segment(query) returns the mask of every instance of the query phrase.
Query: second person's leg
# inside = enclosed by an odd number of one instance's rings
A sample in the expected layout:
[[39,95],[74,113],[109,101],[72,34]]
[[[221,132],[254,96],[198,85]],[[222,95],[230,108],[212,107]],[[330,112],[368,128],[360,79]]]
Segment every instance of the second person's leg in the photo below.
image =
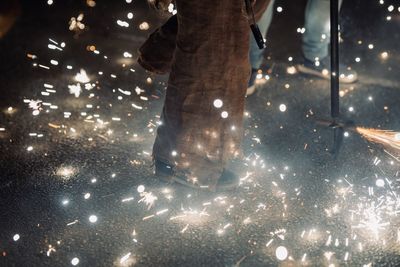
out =
[[[320,77],[328,80],[330,76],[329,46],[330,42],[330,0],[308,0],[305,12],[305,32],[302,37],[303,43],[302,47],[304,58],[303,64],[299,65],[298,68],[300,72]],[[341,64],[340,69],[340,82],[345,83],[351,83],[357,81],[357,73],[349,68]],[[339,8],[341,5],[343,0],[339,0]]]

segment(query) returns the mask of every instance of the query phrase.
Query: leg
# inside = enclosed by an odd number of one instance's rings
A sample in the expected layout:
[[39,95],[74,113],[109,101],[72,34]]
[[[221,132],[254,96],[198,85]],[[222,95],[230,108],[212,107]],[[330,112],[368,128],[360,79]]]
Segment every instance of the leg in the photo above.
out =
[[[253,36],[251,34],[250,36],[250,62],[252,69],[259,69],[262,63],[263,59],[263,57],[264,49],[259,49],[257,44]],[[266,35],[268,31],[268,29],[271,23],[273,15],[274,0],[271,0],[267,8],[260,18],[261,19],[257,21],[259,28],[261,32],[262,33]]]
[[[222,0],[218,1],[208,0],[177,0],[177,18],[179,30],[177,34],[175,54],[173,58],[164,107],[162,114],[162,124],[158,129],[153,151],[154,157],[175,166],[177,170],[186,172],[191,181],[196,183],[214,188],[228,160],[239,154],[239,149],[242,132],[242,122],[246,85],[250,72],[248,57],[249,41],[249,27],[244,11],[244,0]],[[216,99],[220,99],[223,104],[222,108],[216,108],[213,103]]]
[[[317,58],[322,59],[328,56],[328,49],[330,37],[330,0],[308,0],[305,12],[305,28],[306,30],[303,36],[303,46],[302,46],[304,57],[308,60],[313,61]],[[340,6],[343,1],[339,1]]]

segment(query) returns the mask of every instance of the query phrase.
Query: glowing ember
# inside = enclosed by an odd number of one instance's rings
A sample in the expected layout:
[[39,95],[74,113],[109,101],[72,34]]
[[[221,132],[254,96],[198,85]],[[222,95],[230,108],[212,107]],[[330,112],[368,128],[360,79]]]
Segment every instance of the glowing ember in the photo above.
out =
[[78,265],[80,261],[79,258],[76,257],[71,260],[71,264],[74,266]]
[[91,215],[90,217],[89,215],[89,222],[94,223],[96,223],[98,219],[99,218],[95,215]]
[[213,103],[214,107],[219,108],[221,108],[223,105],[223,101],[220,99],[215,99]]
[[15,241],[18,241],[20,239],[20,235],[19,234],[15,234],[13,237],[14,242]]
[[75,80],[78,82],[82,83],[86,83],[90,82],[90,80],[85,70],[84,69],[80,69],[80,72],[75,75]]
[[143,193],[145,190],[145,189],[144,185],[139,185],[137,189],[137,190],[139,193]]
[[281,246],[277,247],[277,248],[275,252],[275,254],[278,260],[282,261],[286,259],[288,256],[288,252],[286,248],[287,247]]

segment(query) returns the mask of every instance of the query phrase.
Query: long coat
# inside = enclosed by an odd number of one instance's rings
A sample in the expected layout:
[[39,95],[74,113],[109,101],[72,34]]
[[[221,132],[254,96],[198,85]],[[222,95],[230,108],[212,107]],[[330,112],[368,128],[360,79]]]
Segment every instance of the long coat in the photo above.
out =
[[[139,63],[148,70],[157,73],[165,73],[170,72],[163,111],[161,117],[162,123],[159,127],[153,149],[153,157],[166,163],[173,165],[176,171],[185,173],[191,182],[208,187],[213,190],[228,160],[239,155],[242,135],[242,123],[246,89],[250,73],[249,58],[249,36],[250,30],[244,0],[176,0],[177,15],[173,16],[162,26],[150,35],[148,39],[139,50]],[[256,19],[262,15],[270,0],[257,0],[254,6]]]

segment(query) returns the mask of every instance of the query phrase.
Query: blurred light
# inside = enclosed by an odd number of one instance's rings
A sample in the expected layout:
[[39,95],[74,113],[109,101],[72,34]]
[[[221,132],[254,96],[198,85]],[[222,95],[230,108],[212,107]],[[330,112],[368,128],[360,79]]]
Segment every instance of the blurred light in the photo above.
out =
[[215,99],[213,103],[214,107],[219,108],[221,108],[223,105],[223,101],[220,99]]
[[137,190],[139,193],[143,193],[145,190],[145,189],[144,185],[139,185],[137,189]]
[[71,262],[72,265],[75,266],[79,264],[79,258],[76,257],[72,259]]
[[90,217],[89,215],[89,221],[92,223],[96,223],[98,219],[99,218],[95,215],[91,215]]
[[275,254],[276,254],[277,259],[281,261],[285,260],[288,256],[288,252],[286,248],[283,246],[279,246],[276,250]]
[[18,241],[20,239],[20,235],[19,234],[15,234],[13,237],[14,242],[15,241]]

